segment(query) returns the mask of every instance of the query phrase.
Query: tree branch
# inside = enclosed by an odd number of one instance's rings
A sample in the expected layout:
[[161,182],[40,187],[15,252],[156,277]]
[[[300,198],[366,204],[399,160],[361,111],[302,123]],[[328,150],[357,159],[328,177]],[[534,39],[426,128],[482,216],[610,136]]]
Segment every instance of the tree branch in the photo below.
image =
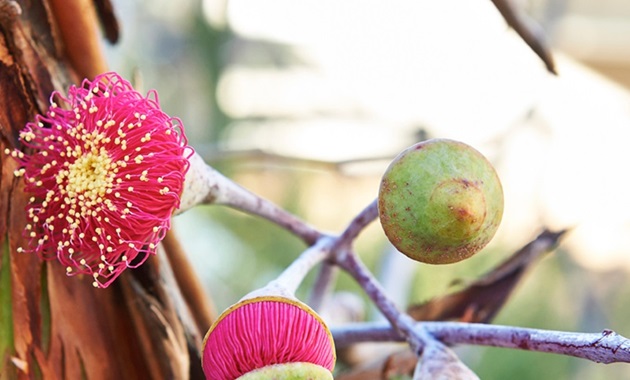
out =
[[[437,339],[447,344],[465,344],[509,348],[540,352],[552,353],[576,357],[606,364],[618,362],[630,363],[630,339],[607,329],[599,333],[581,333],[484,324],[455,322],[416,322]],[[338,347],[343,347],[355,343],[371,341],[402,341],[406,338],[399,332],[385,323],[363,323],[344,326],[331,329]]]
[[181,200],[180,208],[174,214],[178,214],[199,204],[219,204],[238,209],[247,213],[259,216],[280,226],[299,237],[308,245],[314,245],[323,234],[296,216],[281,208],[275,204],[255,194],[232,181],[205,163],[201,157],[195,153],[189,159],[190,167],[187,173]]

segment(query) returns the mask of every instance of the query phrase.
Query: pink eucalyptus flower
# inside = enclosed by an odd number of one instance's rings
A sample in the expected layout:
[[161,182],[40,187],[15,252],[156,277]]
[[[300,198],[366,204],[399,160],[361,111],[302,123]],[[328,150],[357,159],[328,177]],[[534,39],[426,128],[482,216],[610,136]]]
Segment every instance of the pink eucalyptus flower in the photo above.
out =
[[52,94],[50,107],[45,116],[39,115],[19,134],[27,152],[15,151],[9,153],[23,165],[15,174],[25,178],[25,191],[32,195],[26,208],[28,222],[25,231],[29,244],[18,251],[35,253],[45,259],[56,259],[65,267],[68,275],[85,274],[92,276],[96,287],[106,287],[127,268],[139,266],[152,254],[170,226],[170,216],[178,206],[192,150],[188,147],[180,119],[168,117],[160,108],[156,91],[150,91],[146,97],[134,90],[130,83],[114,72],[97,76],[93,81],[84,80],[80,87],[71,86],[67,98],[56,92]]
[[316,366],[331,372],[334,368],[336,358],[333,337],[321,318],[305,304],[293,299],[279,296],[261,296],[241,301],[224,311],[210,328],[204,340],[202,360],[202,365],[206,378],[216,380],[232,380],[244,375],[277,365],[305,363]]

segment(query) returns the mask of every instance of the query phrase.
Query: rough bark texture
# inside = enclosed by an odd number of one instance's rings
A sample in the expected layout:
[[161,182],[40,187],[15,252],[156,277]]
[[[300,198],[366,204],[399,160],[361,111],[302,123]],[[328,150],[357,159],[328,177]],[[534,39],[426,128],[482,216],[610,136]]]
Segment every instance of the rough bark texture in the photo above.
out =
[[54,90],[61,90],[85,77],[90,78],[108,68],[100,51],[99,20],[107,20],[106,31],[117,27],[108,1],[98,0],[98,9],[106,9],[109,13],[99,16],[92,0],[0,0],[0,152],[0,326],[0,379],[170,379],[197,378],[201,377],[199,353],[200,342],[209,320],[197,317],[196,309],[209,310],[208,305],[188,305],[185,286],[181,290],[164,251],[152,258],[141,268],[125,272],[119,280],[106,289],[94,289],[89,278],[67,277],[63,268],[55,262],[43,263],[33,255],[17,253],[16,248],[23,244],[22,230],[25,224],[24,209],[27,199],[21,180],[13,175],[17,163],[4,154],[4,150],[18,148],[18,131],[37,113],[45,112],[50,93]]

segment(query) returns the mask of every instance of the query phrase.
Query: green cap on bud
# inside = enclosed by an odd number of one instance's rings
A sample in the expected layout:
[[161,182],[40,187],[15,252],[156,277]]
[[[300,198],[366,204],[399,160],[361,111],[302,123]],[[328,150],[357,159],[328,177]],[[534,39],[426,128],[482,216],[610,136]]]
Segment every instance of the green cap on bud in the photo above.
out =
[[493,237],[501,221],[504,201],[500,180],[490,162],[478,151],[463,143],[446,139],[433,139],[413,145],[399,154],[389,166],[382,179],[379,191],[378,202],[380,220],[387,237],[396,248],[414,260],[432,264],[446,264],[460,261],[471,256],[483,248]]
[[323,367],[312,363],[304,362],[292,362],[267,366],[247,373],[239,377],[237,380],[332,380],[333,378],[331,371]]

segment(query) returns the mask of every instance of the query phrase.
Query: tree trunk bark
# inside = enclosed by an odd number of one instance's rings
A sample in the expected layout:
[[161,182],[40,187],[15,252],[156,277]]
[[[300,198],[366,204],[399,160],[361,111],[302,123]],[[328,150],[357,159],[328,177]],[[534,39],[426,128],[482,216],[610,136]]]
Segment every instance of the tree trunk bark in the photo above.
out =
[[[35,114],[45,112],[51,91],[58,90],[64,93],[69,84],[78,82],[83,78],[91,78],[107,69],[100,47],[99,20],[104,21],[107,38],[116,39],[117,28],[109,2],[104,0],[0,0],[0,154],[0,340],[0,379],[175,379],[202,378],[200,359],[201,338],[212,319],[211,305],[194,291],[195,284],[177,282],[183,277],[171,263],[174,254],[182,258],[171,232],[168,238],[170,242],[140,268],[127,271],[107,289],[92,288],[91,278],[67,277],[64,268],[56,262],[42,262],[36,255],[17,253],[17,247],[24,245],[22,233],[25,223],[25,208],[28,198],[21,179],[13,176],[18,164],[3,151],[19,148],[18,133]],[[163,252],[174,246],[175,252]]]

